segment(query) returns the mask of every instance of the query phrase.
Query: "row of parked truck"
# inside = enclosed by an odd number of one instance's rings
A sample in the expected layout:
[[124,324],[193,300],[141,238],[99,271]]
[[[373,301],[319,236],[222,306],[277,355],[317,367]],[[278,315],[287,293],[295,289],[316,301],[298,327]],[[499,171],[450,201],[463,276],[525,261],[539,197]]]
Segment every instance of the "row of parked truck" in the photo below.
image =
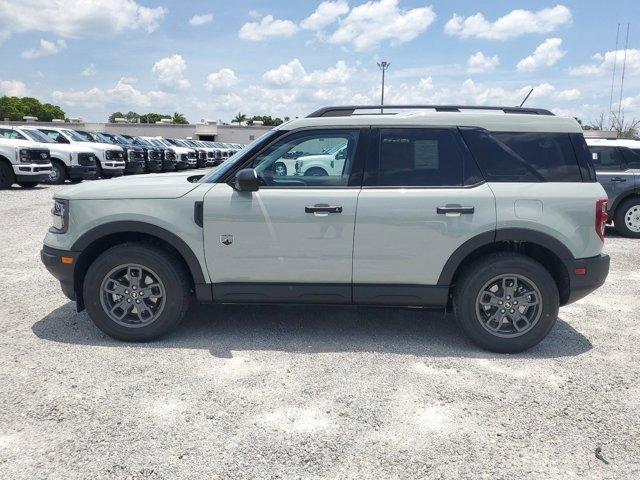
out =
[[77,182],[87,179],[106,178],[129,174],[173,171],[217,166],[241,149],[243,145],[188,139],[179,139],[123,135],[75,130],[68,128],[0,125],[0,189],[8,188],[15,183],[27,189],[40,183],[61,184],[66,181]]

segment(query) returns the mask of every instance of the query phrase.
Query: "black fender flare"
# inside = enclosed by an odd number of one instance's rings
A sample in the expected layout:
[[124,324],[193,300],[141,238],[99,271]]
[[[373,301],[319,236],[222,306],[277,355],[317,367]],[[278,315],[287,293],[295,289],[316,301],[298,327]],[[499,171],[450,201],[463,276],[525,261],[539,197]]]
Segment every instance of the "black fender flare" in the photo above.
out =
[[161,227],[148,223],[137,221],[116,221],[100,225],[86,232],[76,240],[70,250],[78,252],[81,252],[94,242],[109,235],[121,233],[140,233],[150,235],[159,238],[175,248],[185,261],[191,273],[195,284],[202,284],[206,283],[205,278],[200,263],[192,250],[183,240],[173,233]]
[[570,250],[560,241],[548,234],[534,230],[521,228],[506,228],[482,233],[468,240],[458,247],[449,258],[445,264],[438,280],[437,285],[447,286],[451,284],[455,274],[461,264],[471,253],[480,248],[494,243],[511,241],[528,242],[539,245],[551,251],[565,263],[575,259]]
[[617,208],[621,203],[625,201],[629,198],[635,196],[640,196],[640,188],[636,187],[632,187],[617,195],[612,204],[609,208],[609,211],[614,215]]

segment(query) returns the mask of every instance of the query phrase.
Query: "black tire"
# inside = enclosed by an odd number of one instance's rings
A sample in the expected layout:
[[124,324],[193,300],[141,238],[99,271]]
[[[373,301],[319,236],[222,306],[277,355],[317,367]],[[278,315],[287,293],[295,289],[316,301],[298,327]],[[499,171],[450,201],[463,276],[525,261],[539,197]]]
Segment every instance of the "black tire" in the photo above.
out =
[[77,184],[82,182],[84,180],[80,178],[73,178],[68,181],[72,184]]
[[[468,337],[479,346],[490,351],[502,353],[514,353],[526,350],[534,346],[544,339],[556,322],[559,308],[559,295],[556,282],[544,266],[529,257],[511,252],[500,252],[483,257],[466,268],[456,282],[453,300],[453,305],[457,323]],[[501,275],[514,275],[529,282],[540,292],[539,307],[522,307],[525,313],[529,312],[529,308],[535,308],[532,312],[536,312],[536,320],[530,322],[530,329],[521,328],[523,333],[492,333],[483,324],[480,318],[482,308],[499,309],[503,307],[480,307],[478,302],[486,284]],[[507,318],[504,327],[512,327],[513,322]],[[497,320],[499,326],[503,321]]]
[[96,173],[94,178],[97,179],[104,178],[103,173],[103,172],[100,161],[97,161],[96,164]]
[[[146,341],[159,337],[177,326],[183,319],[191,303],[190,282],[188,274],[173,255],[158,247],[142,243],[126,243],[112,247],[99,256],[90,266],[84,279],[83,296],[87,311],[97,327],[109,336],[126,341]],[[111,272],[120,266],[129,264],[139,265],[154,272],[164,287],[163,306],[157,317],[145,326],[125,326],[112,319],[102,305],[105,301],[102,286]]]
[[64,183],[67,179],[68,175],[66,167],[61,161],[57,160],[52,160],[52,173],[48,179],[47,183],[55,185],[59,185]]
[[25,181],[21,181],[23,182],[17,182],[20,187],[28,189],[33,188],[40,182]]
[[7,162],[3,160],[0,160],[0,190],[10,188],[15,182],[15,178],[12,166]]
[[629,228],[626,222],[626,218],[629,214],[635,218],[640,214],[640,197],[633,197],[622,202],[617,208],[614,215],[614,227],[617,233],[625,237],[634,238],[640,238],[640,231],[635,231]]
[[320,167],[312,167],[310,168],[304,172],[304,176],[325,176],[329,175],[327,171]]

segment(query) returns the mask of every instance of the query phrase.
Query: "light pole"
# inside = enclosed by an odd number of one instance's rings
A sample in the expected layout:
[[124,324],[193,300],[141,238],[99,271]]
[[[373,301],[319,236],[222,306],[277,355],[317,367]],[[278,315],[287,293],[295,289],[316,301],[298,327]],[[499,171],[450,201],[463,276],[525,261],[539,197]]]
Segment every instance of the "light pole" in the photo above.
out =
[[[381,99],[381,107],[384,105],[384,100],[385,78],[385,72],[390,66],[390,62],[384,61],[380,62],[376,62],[378,66],[382,72],[382,78]],[[383,113],[383,109],[381,108],[381,113]]]

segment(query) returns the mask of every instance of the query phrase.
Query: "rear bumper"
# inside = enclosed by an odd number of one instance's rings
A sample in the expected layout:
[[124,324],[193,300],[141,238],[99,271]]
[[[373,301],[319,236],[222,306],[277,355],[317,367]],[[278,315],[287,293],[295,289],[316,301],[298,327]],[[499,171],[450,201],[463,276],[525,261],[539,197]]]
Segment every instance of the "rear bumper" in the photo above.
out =
[[[41,251],[41,261],[47,269],[60,283],[63,292],[70,300],[77,301],[74,280],[74,271],[80,252],[75,252],[55,249],[44,245]],[[71,263],[63,263],[62,256],[66,259],[72,258]]]
[[[603,254],[593,257],[573,260],[567,264],[570,277],[570,290],[567,304],[572,303],[583,298],[604,284],[609,272],[610,262],[610,256]],[[584,269],[584,274],[575,273],[583,271],[580,269]]]

